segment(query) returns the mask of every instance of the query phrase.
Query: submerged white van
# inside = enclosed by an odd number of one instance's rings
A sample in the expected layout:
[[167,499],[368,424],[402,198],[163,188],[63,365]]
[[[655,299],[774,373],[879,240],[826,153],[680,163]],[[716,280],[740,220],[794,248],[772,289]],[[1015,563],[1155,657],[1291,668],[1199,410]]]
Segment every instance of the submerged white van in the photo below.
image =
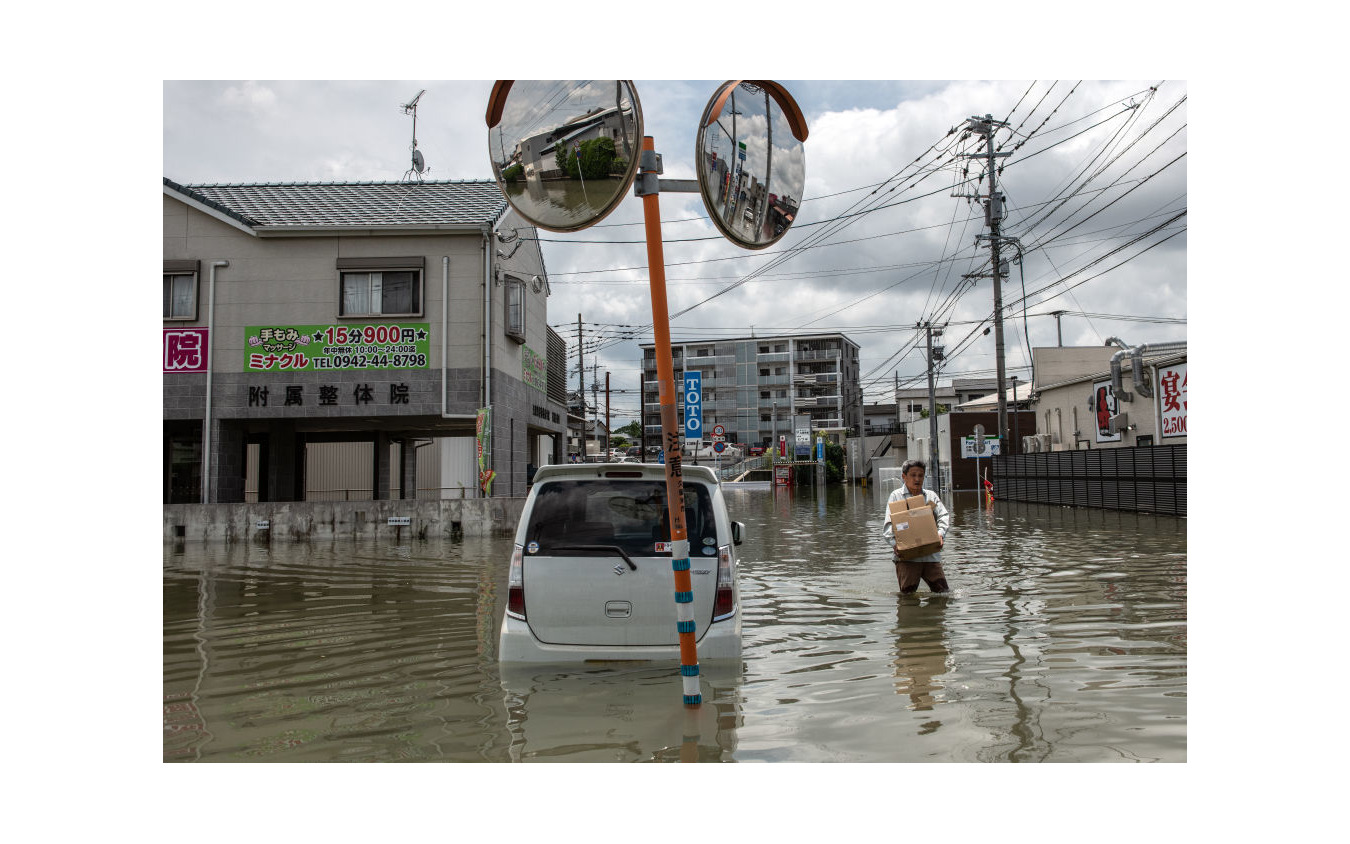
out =
[[[675,591],[667,510],[664,465],[626,463],[553,465],[538,470],[517,529],[508,578],[508,602],[500,633],[499,658],[505,664],[633,660],[679,660]],[[706,466],[684,466],[683,478],[698,661],[740,659],[741,626],[735,547],[743,541],[744,526],[729,519],[722,490],[714,472]]]

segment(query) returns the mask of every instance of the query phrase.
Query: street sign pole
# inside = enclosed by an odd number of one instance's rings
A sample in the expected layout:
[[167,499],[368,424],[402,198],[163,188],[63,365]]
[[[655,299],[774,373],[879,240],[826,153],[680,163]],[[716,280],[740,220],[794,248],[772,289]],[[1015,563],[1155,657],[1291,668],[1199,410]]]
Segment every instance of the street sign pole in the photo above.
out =
[[658,161],[653,136],[644,136],[637,193],[642,197],[649,273],[666,479],[666,494],[671,532],[673,568],[684,705],[697,706],[702,703],[697,654],[688,540],[682,482],[681,428],[677,419],[674,376],[659,205]]

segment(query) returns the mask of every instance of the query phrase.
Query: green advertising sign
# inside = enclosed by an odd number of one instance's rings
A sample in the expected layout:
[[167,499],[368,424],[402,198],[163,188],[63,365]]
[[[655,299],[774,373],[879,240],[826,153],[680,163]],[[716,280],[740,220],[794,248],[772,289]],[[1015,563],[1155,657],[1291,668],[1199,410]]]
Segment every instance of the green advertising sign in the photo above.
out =
[[542,392],[547,392],[547,363],[545,358],[526,345],[523,349],[522,361],[523,379],[526,384]]
[[246,344],[247,356],[245,368],[247,372],[413,369],[429,369],[429,323],[406,324],[267,326],[250,326],[246,328]]

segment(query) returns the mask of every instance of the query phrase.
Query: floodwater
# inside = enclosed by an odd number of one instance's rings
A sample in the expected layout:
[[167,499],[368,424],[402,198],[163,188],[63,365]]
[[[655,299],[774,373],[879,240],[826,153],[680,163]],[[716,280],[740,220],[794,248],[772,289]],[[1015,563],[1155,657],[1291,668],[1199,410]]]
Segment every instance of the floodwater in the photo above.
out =
[[1170,517],[997,502],[987,510],[972,497],[957,496],[943,561],[952,593],[899,595],[888,549],[879,537],[882,490],[795,490],[728,490],[732,518],[747,524],[747,539],[739,550],[744,637],[742,666],[704,666],[702,707],[684,708],[677,666],[592,665],[501,671],[495,655],[511,541],[505,538],[393,543],[166,544],[164,566],[164,761],[1013,761],[1186,761],[1187,674],[1186,521]]

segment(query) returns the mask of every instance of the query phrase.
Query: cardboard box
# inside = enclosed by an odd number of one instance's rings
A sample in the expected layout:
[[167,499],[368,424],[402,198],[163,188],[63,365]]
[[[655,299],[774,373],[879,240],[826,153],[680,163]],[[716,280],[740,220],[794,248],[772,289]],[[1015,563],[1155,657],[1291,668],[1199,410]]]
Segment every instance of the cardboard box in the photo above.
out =
[[902,501],[893,502],[888,505],[888,512],[892,525],[892,532],[896,548],[901,559],[911,559],[933,553],[941,549],[940,538],[932,508],[927,505],[923,496],[914,496]]

